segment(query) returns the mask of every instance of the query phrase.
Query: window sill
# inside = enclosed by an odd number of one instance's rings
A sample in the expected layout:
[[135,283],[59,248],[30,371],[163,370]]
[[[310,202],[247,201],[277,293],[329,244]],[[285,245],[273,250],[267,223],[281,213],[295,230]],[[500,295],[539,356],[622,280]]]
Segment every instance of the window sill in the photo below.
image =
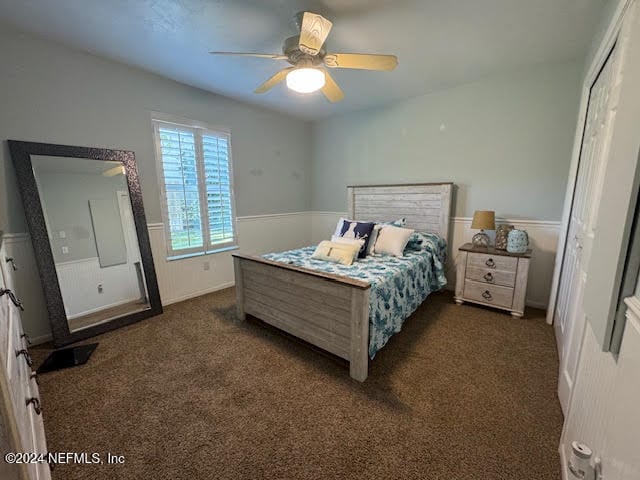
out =
[[239,246],[235,245],[231,245],[233,246],[224,247],[217,249],[205,252],[201,252],[191,253],[180,255],[170,256],[165,259],[168,261],[173,261],[187,259],[195,257],[199,257],[221,253],[222,253],[239,249]]

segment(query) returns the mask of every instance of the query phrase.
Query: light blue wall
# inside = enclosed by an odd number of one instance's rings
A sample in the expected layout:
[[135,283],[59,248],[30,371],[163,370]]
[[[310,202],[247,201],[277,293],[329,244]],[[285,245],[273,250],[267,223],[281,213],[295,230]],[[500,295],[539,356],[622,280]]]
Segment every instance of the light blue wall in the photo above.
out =
[[313,125],[314,156],[312,209],[322,211],[346,211],[346,185],[354,184],[454,181],[457,186],[454,215],[471,216],[476,209],[493,209],[502,217],[547,220],[559,220],[561,216],[578,110],[582,62],[539,66],[513,73],[498,75],[451,89],[410,99],[390,106],[353,113],[320,121]]
[[142,181],[146,213],[149,222],[161,222],[161,216],[150,112],[159,111],[231,128],[235,179],[237,212],[240,216],[310,210],[311,158],[308,151],[311,141],[311,127],[309,123],[278,113],[252,106],[194,88],[121,64],[76,51],[4,27],[0,29],[0,191],[0,230],[7,232],[25,232],[26,227],[6,140],[13,139],[84,146],[94,146],[132,150],[136,155]]
[[[4,28],[0,33],[0,140],[15,139],[135,150],[142,179],[148,221],[161,222],[150,112],[159,111],[232,128],[237,211],[240,216],[310,210],[345,211],[347,184],[434,181],[454,181],[457,185],[454,215],[470,216],[475,209],[494,209],[501,217],[560,220],[575,127],[582,63],[537,66],[378,108],[317,121],[313,124],[192,88],[137,69],[89,55]],[[27,231],[7,147],[4,143],[0,149],[0,229],[10,232]]]

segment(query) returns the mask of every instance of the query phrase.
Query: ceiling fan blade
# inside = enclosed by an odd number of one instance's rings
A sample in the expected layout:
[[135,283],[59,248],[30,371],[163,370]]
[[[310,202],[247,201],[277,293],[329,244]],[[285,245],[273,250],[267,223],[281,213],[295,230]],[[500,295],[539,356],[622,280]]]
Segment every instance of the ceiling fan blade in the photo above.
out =
[[325,65],[331,68],[339,68],[356,69],[389,71],[395,69],[398,64],[397,56],[393,55],[363,54],[337,53],[339,54],[329,54],[325,55],[324,60]]
[[329,73],[325,71],[325,84],[321,91],[330,102],[335,103],[342,101],[344,98],[344,94],[343,92]]
[[279,71],[256,89],[254,93],[260,94],[266,92],[285,79],[287,74],[295,67],[290,67]]
[[332,27],[332,22],[331,22],[320,15],[309,12],[304,12],[301,26],[301,30],[299,40],[299,47],[302,52],[311,55],[317,55],[325,41]]
[[281,54],[274,54],[252,53],[229,52],[211,51],[209,53],[213,55],[232,56],[241,56],[263,58],[267,58],[277,60],[285,60],[289,57]]

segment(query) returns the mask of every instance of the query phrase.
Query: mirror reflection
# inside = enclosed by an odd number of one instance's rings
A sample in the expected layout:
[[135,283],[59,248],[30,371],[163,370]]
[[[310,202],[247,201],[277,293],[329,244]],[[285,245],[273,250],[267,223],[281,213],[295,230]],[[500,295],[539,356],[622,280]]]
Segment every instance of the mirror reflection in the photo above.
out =
[[32,163],[66,313],[69,330],[73,332],[126,315],[150,308],[124,168],[120,162],[78,158],[32,155]]

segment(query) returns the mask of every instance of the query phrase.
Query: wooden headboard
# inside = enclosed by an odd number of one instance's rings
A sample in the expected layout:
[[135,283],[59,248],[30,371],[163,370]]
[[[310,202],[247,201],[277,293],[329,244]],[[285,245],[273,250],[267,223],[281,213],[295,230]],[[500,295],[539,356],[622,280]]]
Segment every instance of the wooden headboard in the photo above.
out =
[[349,217],[355,219],[383,221],[392,221],[402,217],[406,217],[406,226],[415,230],[438,234],[449,243],[450,213],[453,183],[441,183],[347,186]]

